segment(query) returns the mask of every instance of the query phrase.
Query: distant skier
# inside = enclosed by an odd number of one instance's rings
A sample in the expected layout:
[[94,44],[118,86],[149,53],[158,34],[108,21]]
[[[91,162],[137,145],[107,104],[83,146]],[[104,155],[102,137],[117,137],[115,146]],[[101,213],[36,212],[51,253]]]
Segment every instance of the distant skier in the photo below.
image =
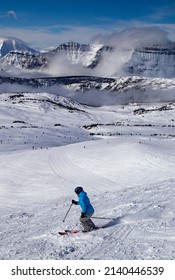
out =
[[76,193],[78,197],[78,201],[72,200],[72,203],[81,207],[82,212],[80,217],[80,221],[83,226],[84,229],[83,232],[88,232],[93,230],[94,228],[95,230],[95,225],[92,221],[91,219],[90,219],[94,212],[94,209],[92,205],[91,204],[86,192],[85,192],[81,186],[79,186],[75,188],[75,193]]

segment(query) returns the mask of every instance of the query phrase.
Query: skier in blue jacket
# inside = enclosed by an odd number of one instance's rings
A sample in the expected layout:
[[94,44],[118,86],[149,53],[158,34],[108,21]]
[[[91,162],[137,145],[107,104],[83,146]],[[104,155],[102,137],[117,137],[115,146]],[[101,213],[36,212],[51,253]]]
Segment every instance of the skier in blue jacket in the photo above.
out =
[[91,230],[95,229],[95,225],[92,221],[91,219],[90,219],[94,212],[94,209],[92,205],[91,204],[86,192],[84,192],[83,188],[80,186],[79,186],[75,188],[75,193],[76,193],[78,197],[78,201],[72,200],[72,203],[81,207],[82,212],[80,217],[80,221],[83,226],[84,230],[82,231],[86,232],[93,231]]

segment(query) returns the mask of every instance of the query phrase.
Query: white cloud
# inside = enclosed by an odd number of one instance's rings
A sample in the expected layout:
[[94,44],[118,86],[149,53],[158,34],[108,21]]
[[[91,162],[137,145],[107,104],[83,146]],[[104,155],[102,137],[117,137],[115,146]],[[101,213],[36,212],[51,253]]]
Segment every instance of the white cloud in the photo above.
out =
[[7,15],[12,16],[17,20],[17,16],[15,12],[16,11],[10,10],[7,12]]
[[149,45],[153,43],[156,44],[164,43],[168,40],[168,35],[166,31],[156,27],[148,27],[146,28],[132,28],[124,30],[120,32],[113,32],[112,34],[105,36],[101,36],[99,35],[95,40],[103,44],[117,47],[119,49],[129,49],[137,47],[141,47],[143,45]]
[[[60,44],[64,42],[71,41],[76,41],[80,43],[88,43],[95,40],[101,40],[109,44],[108,38],[112,44],[113,41],[115,44],[116,36],[121,37],[122,41],[126,33],[118,35],[117,34],[125,29],[129,28],[133,28],[137,29],[139,27],[148,28],[152,26],[145,22],[138,21],[132,20],[134,21],[118,21],[115,23],[109,23],[105,25],[93,26],[62,25],[48,26],[40,28],[36,27],[17,28],[13,27],[12,28],[6,27],[0,27],[0,37],[16,37],[28,43],[33,47],[41,47],[41,48],[58,46]],[[163,25],[158,24],[153,27],[159,27],[166,32],[170,39],[175,40],[175,24]],[[146,40],[146,33],[140,31],[140,35],[139,40],[142,41],[142,39]],[[154,32],[152,27],[152,34],[153,38],[156,32],[161,33],[158,35],[164,34],[158,31]],[[132,33],[130,36],[132,40]]]
[[133,52],[136,48],[140,48],[145,46],[158,45],[166,44],[168,42],[169,36],[168,32],[157,27],[150,27],[148,28],[134,28],[126,29],[120,32],[113,32],[112,34],[104,36],[102,35],[97,36],[94,39],[94,43],[99,43],[104,45],[108,45],[113,47],[113,51],[109,53],[103,53],[103,58],[94,70],[94,74],[102,76],[106,75],[110,76],[117,75],[123,75],[123,65],[128,62],[131,57]]
[[25,28],[12,28],[6,27],[0,28],[0,36],[3,37],[15,37],[20,39],[28,43],[34,47],[50,47],[57,46],[62,43],[65,42],[72,41],[76,41],[82,43],[88,43],[96,34],[103,33],[103,29],[92,27],[66,26],[61,25],[59,26],[54,26],[42,28],[31,27]]
[[51,74],[51,75],[55,76],[60,75],[58,76],[71,75],[87,75],[91,73],[91,70],[85,68],[80,64],[72,64],[72,62],[67,58],[66,54],[62,53],[60,54],[62,55],[57,54],[50,62],[49,66],[47,68],[47,73]]

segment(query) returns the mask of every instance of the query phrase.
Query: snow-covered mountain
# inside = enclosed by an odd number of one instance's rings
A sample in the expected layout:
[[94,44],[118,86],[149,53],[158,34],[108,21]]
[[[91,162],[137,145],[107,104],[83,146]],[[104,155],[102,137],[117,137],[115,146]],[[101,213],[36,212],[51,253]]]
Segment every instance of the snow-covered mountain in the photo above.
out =
[[19,39],[15,38],[0,38],[0,57],[2,57],[6,55],[10,52],[12,51],[16,51],[27,52],[35,54],[37,53],[37,51],[29,47],[26,43]]
[[[146,46],[139,49],[125,49],[122,51],[114,47],[110,46],[105,46],[101,44],[81,44],[74,42],[67,42],[69,43],[62,44],[53,50],[48,52],[47,51],[47,56],[66,55],[70,62],[74,64],[77,64],[93,69],[98,66],[100,67],[101,63],[103,67],[111,67],[110,63],[114,64],[112,67],[114,71],[113,75],[117,75],[121,73],[125,75],[130,75],[150,77],[175,77],[175,44],[168,44],[165,46],[155,46],[157,45],[150,46]],[[123,61],[123,62],[117,71],[117,60],[121,60],[121,56]],[[114,62],[110,61],[110,57],[114,58]],[[116,70],[115,72],[115,60],[116,62]],[[110,71],[106,70],[107,74]]]
[[58,75],[57,67],[62,68],[67,64],[67,74],[69,75],[74,73],[74,67],[76,67],[76,73],[81,74],[83,70],[85,74],[100,76],[118,76],[122,75],[125,76],[132,75],[144,77],[158,77],[171,78],[175,77],[175,43],[168,43],[165,45],[154,45],[154,43],[150,46],[145,45],[139,48],[126,47],[122,49],[117,47],[100,44],[80,44],[76,42],[70,42],[64,43],[53,49],[39,54],[33,49],[29,48],[24,42],[16,39],[1,39],[0,52],[2,58],[0,60],[0,66],[2,70],[6,70],[9,66],[20,67],[23,69],[41,69],[47,72],[52,66],[54,63],[54,75]]
[[124,66],[127,73],[132,75],[136,75],[150,77],[165,77],[174,78],[175,76],[175,44],[172,46],[171,44],[169,47],[157,46],[147,47],[140,49],[136,49],[134,50],[130,59]]
[[24,69],[28,69],[32,70],[37,69],[41,69],[44,67],[46,67],[47,63],[46,59],[41,55],[27,52],[19,51],[15,50],[17,51],[11,51],[0,59],[0,65],[1,69],[6,70],[4,69],[9,69],[9,67],[13,66],[18,67]]
[[77,42],[68,42],[60,45],[54,49],[45,53],[46,57],[50,58],[54,57],[58,55],[64,55],[73,64],[79,64],[85,67],[92,68],[93,68],[99,63],[102,58],[102,54],[103,52],[112,50],[112,47],[106,47],[101,44],[81,44]]

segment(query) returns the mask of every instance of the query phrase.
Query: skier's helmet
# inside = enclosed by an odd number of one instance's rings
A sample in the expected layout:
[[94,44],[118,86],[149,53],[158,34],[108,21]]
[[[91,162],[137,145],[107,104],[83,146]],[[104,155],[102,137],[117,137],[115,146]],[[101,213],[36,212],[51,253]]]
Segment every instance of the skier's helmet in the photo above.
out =
[[84,189],[80,186],[79,186],[75,188],[75,192],[78,196],[83,190]]

